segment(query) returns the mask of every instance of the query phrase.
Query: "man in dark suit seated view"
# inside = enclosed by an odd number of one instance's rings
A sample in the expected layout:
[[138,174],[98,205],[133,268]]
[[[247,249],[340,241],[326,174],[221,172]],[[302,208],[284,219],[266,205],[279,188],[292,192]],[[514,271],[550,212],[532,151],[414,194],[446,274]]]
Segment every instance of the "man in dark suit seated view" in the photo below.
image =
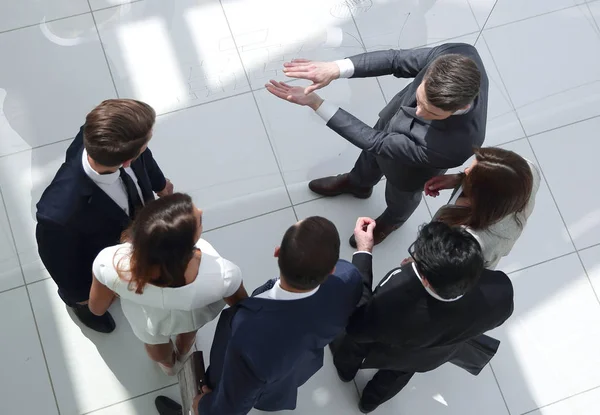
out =
[[[379,243],[406,221],[419,205],[424,185],[431,178],[444,173],[446,169],[461,166],[473,153],[473,147],[480,147],[484,141],[487,116],[488,80],[483,63],[476,49],[470,44],[455,43],[429,48],[406,50],[390,50],[369,52],[334,62],[313,62],[301,59],[284,64],[286,76],[311,80],[314,84],[306,88],[293,87],[272,80],[267,89],[276,96],[294,103],[308,106],[326,121],[328,127],[363,151],[350,173],[313,180],[308,185],[312,191],[324,196],[335,196],[346,193],[362,198],[370,198],[373,188],[385,174],[387,179],[385,193],[387,208],[376,220],[375,244]],[[396,95],[379,114],[379,119],[373,128],[337,106],[320,98],[313,91],[339,78],[364,78],[392,74],[399,78],[415,78],[412,82]],[[349,243],[356,248],[353,235]]]
[[411,258],[403,261],[402,266],[389,272],[371,293],[372,275],[373,219],[359,218],[355,232],[358,250],[353,257],[353,262],[369,282],[356,313],[352,316],[345,335],[333,342],[334,363],[341,379],[349,383],[361,368],[380,369],[367,384],[359,403],[359,409],[364,413],[371,412],[402,390],[416,372],[430,371],[451,360],[464,342],[503,324],[513,312],[513,286],[507,275],[500,271],[484,270],[482,253],[478,242],[466,231],[458,227],[453,228],[441,222],[432,222],[421,229],[417,239],[409,250]]
[[92,265],[95,258],[102,249],[119,243],[121,234],[133,218],[137,209],[154,198],[154,191],[160,196],[173,193],[173,186],[164,176],[147,146],[151,138],[156,116],[154,110],[143,102],[125,99],[111,99],[103,102],[87,115],[85,124],[67,150],[66,158],[51,183],[46,189],[37,205],[37,219],[36,236],[39,254],[47,270],[58,286],[58,292],[62,300],[71,308],[82,323],[94,330],[105,333],[112,332],[116,325],[108,312],[101,316],[92,315],[87,305],[92,281]]
[[[236,306],[224,311],[219,321],[211,349],[210,366],[207,372],[207,382],[212,391],[198,396],[193,405],[200,415],[246,415],[253,407],[265,411],[292,410],[296,408],[297,390],[322,367],[325,347],[344,330],[362,295],[363,285],[361,274],[352,264],[339,259],[340,239],[335,226],[327,219],[320,217],[309,217],[290,227],[285,234],[280,247],[275,250],[281,277],[269,281]],[[156,404],[160,414],[181,414],[180,406],[165,397],[158,397]]]

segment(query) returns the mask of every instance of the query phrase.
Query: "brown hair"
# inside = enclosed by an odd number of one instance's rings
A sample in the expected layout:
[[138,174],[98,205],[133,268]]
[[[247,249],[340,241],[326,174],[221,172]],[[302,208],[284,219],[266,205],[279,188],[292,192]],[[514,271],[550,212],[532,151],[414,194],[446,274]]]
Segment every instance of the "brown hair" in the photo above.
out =
[[313,216],[305,219],[290,227],[286,232],[281,243],[278,263],[281,274],[287,284],[298,290],[312,290],[324,282],[334,268],[339,258],[340,246],[340,240],[338,232],[334,224],[327,219],[319,216]]
[[152,128],[155,122],[156,114],[152,107],[145,103],[130,99],[111,99],[104,101],[90,112],[87,116],[83,131],[84,146],[90,157],[99,164],[110,167],[118,166],[129,160],[138,157],[143,146],[148,142]]
[[467,226],[473,229],[484,229],[496,223],[505,217],[512,214],[519,225],[522,226],[517,214],[525,209],[529,201],[533,185],[533,174],[528,162],[521,156],[511,151],[494,147],[474,149],[477,162],[468,175],[464,177],[462,185],[464,193],[470,202],[470,206],[446,206],[441,209],[436,219],[451,225],[460,225]]
[[123,233],[122,242],[131,242],[131,252],[129,264],[129,269],[124,270],[117,263],[117,271],[122,279],[122,272],[130,271],[130,289],[135,290],[136,294],[141,294],[145,285],[151,283],[158,286],[173,287],[179,287],[185,285],[185,279],[184,275],[189,262],[193,256],[198,224],[192,199],[189,195],[181,193],[176,193],[160,198],[149,203],[140,210],[131,226]]
[[424,77],[424,87],[428,102],[432,105],[445,111],[456,111],[466,106],[472,102],[479,93],[481,81],[481,73],[475,62],[470,58],[466,56],[458,54],[446,54],[435,59],[428,68]]

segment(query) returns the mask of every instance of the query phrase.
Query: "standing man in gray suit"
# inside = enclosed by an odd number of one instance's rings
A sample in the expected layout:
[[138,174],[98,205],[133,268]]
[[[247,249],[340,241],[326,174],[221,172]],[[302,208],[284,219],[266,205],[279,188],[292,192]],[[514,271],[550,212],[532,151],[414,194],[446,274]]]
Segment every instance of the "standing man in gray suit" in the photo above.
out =
[[[265,86],[273,94],[292,103],[309,106],[327,122],[327,126],[363,150],[350,173],[313,180],[308,184],[311,191],[324,196],[335,196],[347,193],[359,198],[369,198],[373,188],[385,174],[387,209],[376,219],[375,244],[379,243],[405,222],[419,205],[424,185],[430,178],[444,173],[447,169],[460,166],[473,154],[473,147],[480,147],[484,141],[487,113],[488,81],[482,61],[476,49],[469,44],[453,43],[431,48],[377,51],[362,54],[334,62],[316,62],[300,59],[284,64],[284,72],[290,77],[310,80],[314,83],[307,88],[295,87],[273,80]],[[372,128],[339,107],[320,98],[314,91],[339,78],[364,78],[391,74],[400,78],[414,78],[413,82],[399,92],[379,114],[379,120]],[[357,246],[353,235],[349,244]]]

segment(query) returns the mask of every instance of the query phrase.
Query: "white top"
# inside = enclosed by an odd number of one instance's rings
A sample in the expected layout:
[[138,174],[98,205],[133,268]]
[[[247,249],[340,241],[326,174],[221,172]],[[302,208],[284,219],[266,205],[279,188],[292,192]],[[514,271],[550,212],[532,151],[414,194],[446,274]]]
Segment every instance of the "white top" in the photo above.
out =
[[[117,273],[116,266],[126,271],[128,268],[131,245],[127,243],[109,247],[100,252],[93,264],[93,273],[97,280],[120,296],[123,312],[137,337],[147,344],[163,344],[168,342],[170,336],[197,330],[210,321],[216,318],[226,304],[222,299],[232,295],[238,290],[242,282],[241,271],[236,265],[221,257],[207,241],[200,239],[196,245],[202,252],[200,267],[196,279],[188,285],[175,288],[164,288],[149,284],[145,286],[142,294],[137,294],[129,286],[129,281],[121,279]],[[123,272],[124,277],[128,277],[128,272]]]
[[[87,152],[84,148],[82,156],[82,163],[84,171],[88,177],[120,207],[121,207],[129,217],[129,210],[127,192],[124,184],[120,177],[120,172],[118,169],[116,172],[104,174],[100,174],[93,169],[89,162]],[[140,197],[143,204],[144,199],[138,183],[138,178],[130,167],[126,167],[125,170],[132,178]]]
[[[532,190],[529,201],[525,209],[516,215],[521,223],[521,226],[515,219],[515,215],[509,215],[486,229],[478,230],[474,230],[467,227],[466,230],[474,236],[481,246],[484,258],[486,268],[491,269],[495,269],[501,259],[509,254],[522,232],[535,206],[535,198],[540,185],[541,177],[537,168],[531,161],[527,160],[532,172],[533,178],[533,183]],[[457,195],[463,190],[459,189]]]
[[276,300],[296,300],[300,299],[307,298],[313,295],[319,290],[320,286],[317,287],[309,292],[298,293],[287,291],[281,288],[280,279],[277,280],[272,288],[256,296],[255,298],[260,298]]

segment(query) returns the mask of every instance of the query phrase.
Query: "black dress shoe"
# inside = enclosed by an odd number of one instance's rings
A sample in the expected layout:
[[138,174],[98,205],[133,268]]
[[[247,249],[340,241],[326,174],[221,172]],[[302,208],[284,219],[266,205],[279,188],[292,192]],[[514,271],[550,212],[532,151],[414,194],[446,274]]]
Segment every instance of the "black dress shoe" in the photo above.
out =
[[[378,219],[375,220],[376,226],[373,233],[374,235],[374,245],[378,245],[384,240],[394,231],[398,229],[401,225],[392,225]],[[354,235],[352,235],[349,240],[349,244],[356,249],[357,247],[356,240]]]
[[360,411],[364,414],[367,414],[376,410],[379,405],[371,405],[363,403],[362,399],[361,399],[358,404],[358,407]]
[[84,325],[93,330],[102,333],[110,333],[114,331],[116,327],[114,320],[108,311],[103,316],[97,316],[92,313],[87,305],[75,305],[72,309],[77,317]]
[[163,396],[158,396],[155,400],[155,405],[159,415],[182,415],[182,406],[173,400],[167,397]]
[[310,190],[320,195],[331,197],[343,194],[351,194],[358,198],[364,199],[368,198],[372,195],[373,189],[372,187],[361,187],[351,184],[348,173],[340,175],[333,176],[312,180],[308,185]]

